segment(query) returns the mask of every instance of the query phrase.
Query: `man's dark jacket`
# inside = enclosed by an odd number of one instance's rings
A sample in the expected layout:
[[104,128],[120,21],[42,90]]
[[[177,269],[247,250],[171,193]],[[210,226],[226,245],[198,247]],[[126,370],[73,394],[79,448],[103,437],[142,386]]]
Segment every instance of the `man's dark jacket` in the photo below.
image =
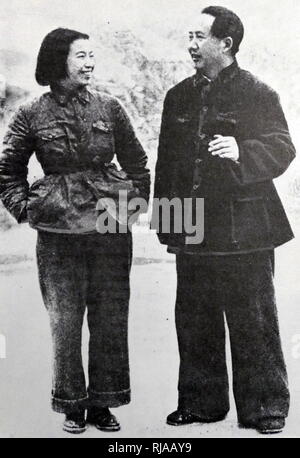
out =
[[[176,253],[180,251],[207,254],[246,252],[273,248],[284,243],[293,238],[293,234],[272,180],[284,172],[295,157],[295,150],[290,137],[287,124],[277,94],[270,88],[248,72],[239,68],[236,61],[224,70],[210,86],[201,75],[195,75],[186,79],[171,89],[167,94],[164,105],[156,170],[154,198],[177,198],[204,197],[205,216],[204,221],[204,241],[197,245],[185,245],[185,234],[172,233],[168,234],[162,233],[162,227],[156,229],[161,243],[169,245],[169,250]],[[233,136],[237,140],[240,157],[237,163],[230,160],[212,156],[208,151],[208,142],[217,134],[225,136]]]

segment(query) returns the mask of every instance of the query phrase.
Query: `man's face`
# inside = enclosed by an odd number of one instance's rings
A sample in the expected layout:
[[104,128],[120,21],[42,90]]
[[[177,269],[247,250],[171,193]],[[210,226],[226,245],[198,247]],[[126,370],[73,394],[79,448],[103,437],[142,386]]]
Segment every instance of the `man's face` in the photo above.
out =
[[211,35],[211,28],[215,19],[213,16],[206,14],[202,14],[197,19],[197,23],[189,33],[189,44],[188,49],[194,63],[195,69],[200,71],[209,77],[210,73],[216,68],[218,67],[223,56],[221,42],[219,39]]
[[88,85],[90,82],[94,68],[95,63],[93,50],[91,47],[90,41],[87,39],[78,39],[71,44],[67,60],[67,72],[68,76],[67,80],[70,85],[75,88],[78,87],[82,87]]

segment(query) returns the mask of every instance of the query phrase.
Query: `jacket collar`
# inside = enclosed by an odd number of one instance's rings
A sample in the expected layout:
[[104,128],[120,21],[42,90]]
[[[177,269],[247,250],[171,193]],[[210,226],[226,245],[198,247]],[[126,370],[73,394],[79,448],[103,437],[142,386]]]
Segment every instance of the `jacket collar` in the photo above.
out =
[[51,86],[51,91],[55,100],[61,105],[64,106],[71,100],[73,99],[77,99],[78,100],[85,105],[86,104],[90,102],[91,98],[91,94],[89,90],[85,87],[82,89],[74,91],[66,91],[60,87],[58,86],[53,86],[52,88]]
[[217,77],[215,81],[215,82],[219,82],[223,84],[227,83],[229,81],[235,77],[237,75],[239,68],[236,58],[234,60],[231,65],[230,65],[222,70]]
[[228,67],[227,67],[222,70],[214,81],[210,80],[203,74],[197,72],[194,76],[193,79],[193,83],[196,88],[200,87],[200,88],[207,85],[218,82],[218,83],[225,84],[230,80],[234,78],[238,72],[239,68],[236,58]]
[[209,80],[206,76],[202,74],[197,72],[194,76],[193,79],[193,83],[194,87],[202,89],[200,88],[202,88],[211,84],[211,80]]

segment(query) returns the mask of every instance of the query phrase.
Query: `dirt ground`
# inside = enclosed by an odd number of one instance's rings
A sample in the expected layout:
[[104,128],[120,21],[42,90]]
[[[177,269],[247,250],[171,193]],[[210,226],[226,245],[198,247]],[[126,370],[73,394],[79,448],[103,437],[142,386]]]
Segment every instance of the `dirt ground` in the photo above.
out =
[[[106,434],[90,427],[82,437],[131,438],[163,438],[222,437],[229,438],[258,437],[255,431],[238,429],[234,402],[231,394],[231,410],[225,421],[207,425],[196,424],[184,427],[173,427],[166,425],[165,418],[177,405],[178,356],[174,317],[175,288],[176,284],[174,256],[166,253],[164,248],[159,245],[153,233],[135,235],[134,260],[131,279],[130,327],[129,336],[131,371],[132,401],[129,405],[113,410],[121,422],[122,429],[119,433]],[[0,334],[6,343],[6,352],[2,345],[0,356],[0,437],[73,437],[60,429],[64,417],[51,411],[49,399],[51,387],[51,346],[48,319],[40,294],[35,263],[35,231],[25,226],[1,233],[0,266],[0,289],[1,293],[0,320]],[[286,429],[279,437],[300,437],[300,431],[300,284],[300,237],[278,249],[276,257],[276,276],[277,298],[282,341],[289,374],[291,394],[291,407]],[[84,334],[83,355],[86,363],[88,333],[85,326]],[[296,235],[300,233],[300,224],[294,224]],[[230,373],[230,353],[228,348],[228,365]]]

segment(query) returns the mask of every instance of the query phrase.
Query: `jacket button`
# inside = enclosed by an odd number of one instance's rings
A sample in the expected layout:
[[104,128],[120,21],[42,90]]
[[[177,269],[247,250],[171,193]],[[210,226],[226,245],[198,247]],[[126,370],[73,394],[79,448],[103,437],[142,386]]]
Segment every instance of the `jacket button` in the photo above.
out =
[[199,187],[198,183],[197,185],[196,183],[193,187],[193,190],[197,190]]
[[203,106],[203,111],[206,112],[208,111],[208,106]]
[[204,140],[206,136],[205,134],[200,134],[199,136],[200,140]]
[[202,161],[203,160],[199,158],[198,157],[195,161],[196,164],[200,164]]

